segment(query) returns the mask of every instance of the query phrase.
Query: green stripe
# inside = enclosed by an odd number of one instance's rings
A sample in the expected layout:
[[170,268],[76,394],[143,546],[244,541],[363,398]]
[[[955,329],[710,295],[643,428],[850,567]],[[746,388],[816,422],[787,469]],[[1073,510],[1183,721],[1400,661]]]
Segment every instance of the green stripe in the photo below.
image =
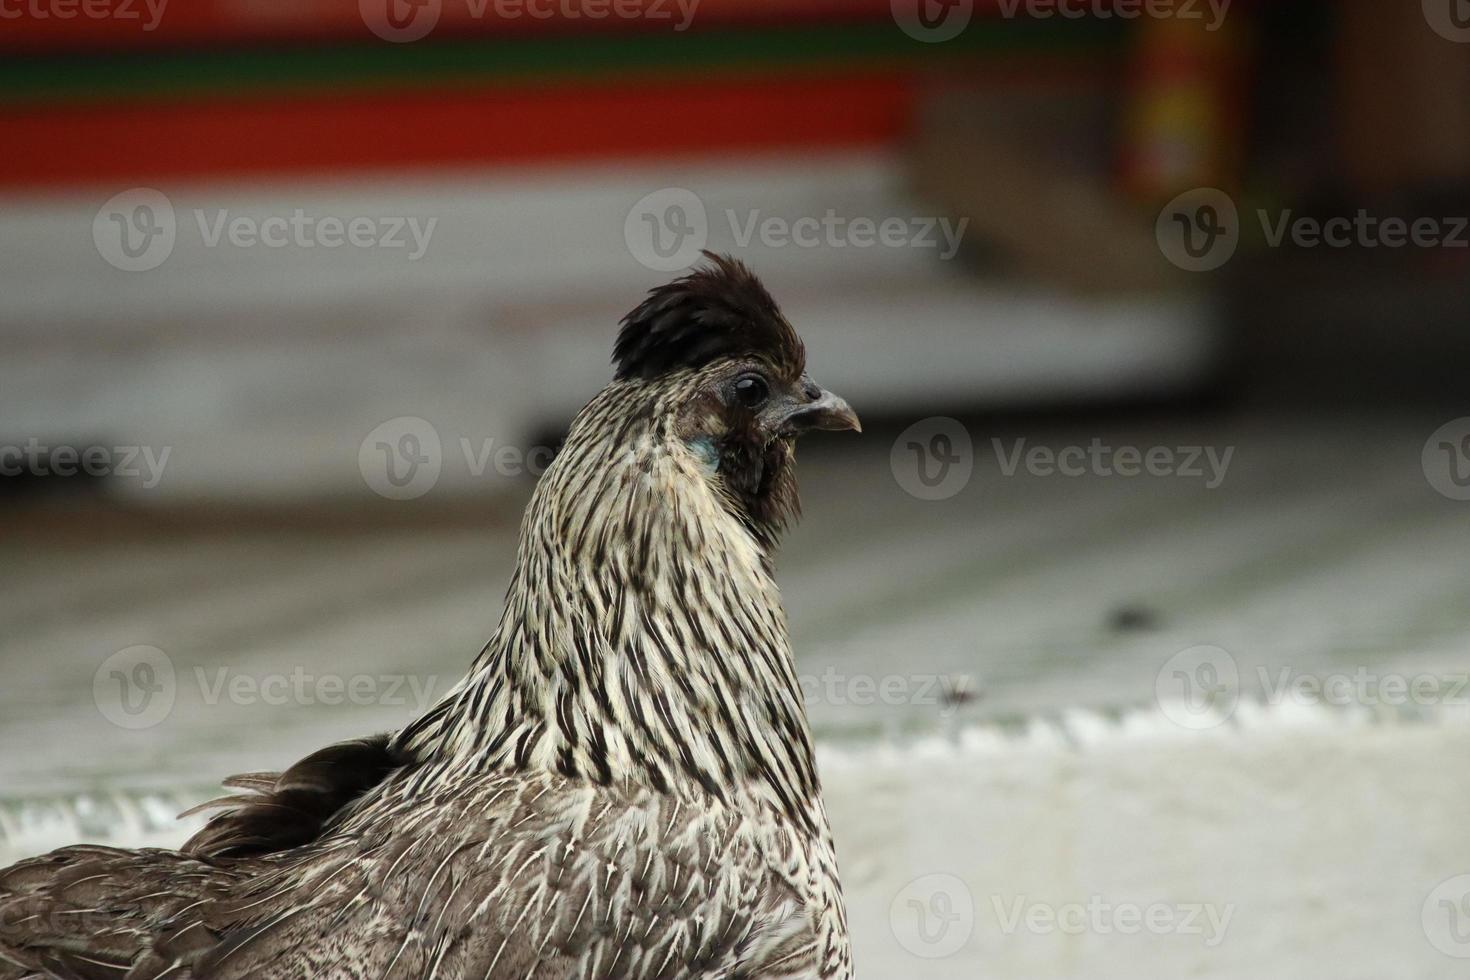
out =
[[330,46],[77,56],[15,57],[0,61],[0,103],[104,102],[208,97],[223,94],[450,86],[468,83],[574,81],[620,76],[689,77],[721,73],[938,66],[981,57],[989,61],[1015,54],[1086,55],[1108,50],[1118,34],[1105,21],[1069,23],[984,21],[971,25],[958,39],[938,45],[914,41],[890,24],[870,24],[810,28],[461,40],[411,44],[357,43]]

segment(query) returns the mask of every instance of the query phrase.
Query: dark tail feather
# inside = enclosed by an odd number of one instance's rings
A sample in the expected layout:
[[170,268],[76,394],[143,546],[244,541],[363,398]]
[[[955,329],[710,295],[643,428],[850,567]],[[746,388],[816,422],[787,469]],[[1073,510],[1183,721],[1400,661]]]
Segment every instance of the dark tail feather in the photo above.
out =
[[389,774],[409,761],[389,745],[389,736],[381,735],[332,745],[310,755],[282,773],[250,773],[230,778],[224,786],[246,792],[213,800],[187,812],[219,808],[224,809],[184,845],[184,854],[207,860],[261,855],[300,846],[318,838],[336,813],[381,783]]

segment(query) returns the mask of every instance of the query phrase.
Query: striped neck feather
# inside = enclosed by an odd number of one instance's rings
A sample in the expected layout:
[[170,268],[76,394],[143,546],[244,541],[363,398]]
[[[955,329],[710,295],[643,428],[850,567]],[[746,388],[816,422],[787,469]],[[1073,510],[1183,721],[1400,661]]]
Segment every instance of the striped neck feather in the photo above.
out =
[[557,461],[543,475],[523,521],[517,565],[499,627],[465,679],[435,708],[399,736],[398,744],[424,762],[443,761],[443,773],[512,769],[550,770],[600,783],[631,781],[672,793],[713,796],[734,806],[768,805],[815,832],[819,802],[810,735],[792,658],[784,613],[765,550],[710,486],[708,462],[673,432],[672,412],[659,410],[641,382],[620,382],[609,387],[581,412]]

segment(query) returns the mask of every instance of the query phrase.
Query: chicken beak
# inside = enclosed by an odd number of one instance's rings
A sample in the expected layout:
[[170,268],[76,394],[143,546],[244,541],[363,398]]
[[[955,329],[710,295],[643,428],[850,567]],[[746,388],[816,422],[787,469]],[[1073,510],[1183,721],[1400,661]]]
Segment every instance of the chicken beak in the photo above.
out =
[[811,430],[841,431],[846,430],[861,432],[861,426],[858,416],[845,399],[827,390],[820,390],[818,396],[811,401],[795,406],[783,420],[781,430],[793,435],[798,435]]

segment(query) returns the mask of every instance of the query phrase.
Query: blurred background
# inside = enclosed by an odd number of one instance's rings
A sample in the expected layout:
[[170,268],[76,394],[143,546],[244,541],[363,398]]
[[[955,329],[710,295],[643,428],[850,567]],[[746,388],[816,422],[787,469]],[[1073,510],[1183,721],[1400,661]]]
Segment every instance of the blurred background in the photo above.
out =
[[780,569],[850,903],[857,966],[864,977],[1463,978],[1470,958],[1470,790],[1460,772],[1470,741],[1470,11],[1465,0],[276,0],[23,0],[0,8],[0,863],[79,839],[176,846],[190,829],[173,818],[230,773],[285,766],[325,742],[405,725],[449,687],[495,627],[522,506],[575,410],[607,381],[615,323],[643,294],[713,250],[736,254],[760,273],[806,339],[812,375],[859,409],[865,433],[802,444],[804,523],[788,540]]

